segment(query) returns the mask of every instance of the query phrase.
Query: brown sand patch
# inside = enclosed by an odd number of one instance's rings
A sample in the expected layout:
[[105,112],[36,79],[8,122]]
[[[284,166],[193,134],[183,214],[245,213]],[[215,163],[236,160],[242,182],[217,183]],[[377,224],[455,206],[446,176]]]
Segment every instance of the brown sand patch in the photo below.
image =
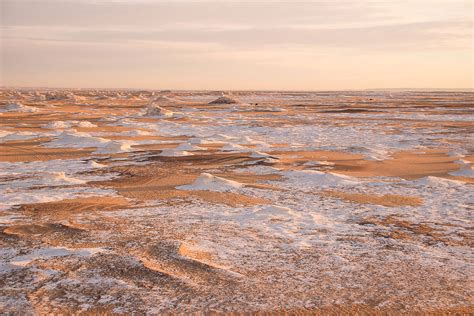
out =
[[[189,138],[185,136],[169,137],[168,137],[153,135],[148,135],[130,136],[116,135],[114,136],[106,136],[107,139],[114,140],[122,140],[139,141],[146,140],[167,141],[171,141],[174,143],[156,144],[157,145],[170,145],[170,147],[174,147],[178,146],[181,142],[185,141]],[[138,147],[145,146],[147,145],[137,145],[133,147]],[[162,147],[165,148],[170,148],[168,147]]]
[[20,236],[43,235],[56,233],[63,234],[76,234],[84,231],[81,229],[58,223],[45,223],[41,224],[35,224],[17,225],[9,226],[2,231],[7,234]]
[[247,184],[246,187],[256,188],[257,189],[270,190],[283,191],[287,191],[287,190],[273,185],[267,184],[255,183],[257,184]]
[[[78,260],[74,258],[67,260],[63,258],[51,258],[46,261],[39,261],[34,264],[44,270],[52,269],[66,273],[68,277],[79,282],[66,282],[57,286],[42,286],[32,289],[28,294],[28,299],[34,307],[36,313],[43,314],[62,314],[67,315],[76,314],[81,311],[84,301],[80,299],[85,295],[89,296],[94,303],[94,307],[85,312],[80,312],[86,315],[102,315],[117,314],[116,308],[125,304],[131,304],[135,311],[145,314],[147,309],[143,309],[143,300],[130,290],[130,288],[102,286],[88,282],[81,282],[82,278],[92,278],[96,280],[111,279],[118,280],[134,288],[152,289],[159,288],[161,293],[165,293],[171,297],[175,296],[179,293],[192,293],[188,285],[171,274],[164,273],[147,267],[144,261],[129,255],[101,254]],[[106,295],[114,299],[103,302],[97,299]]]
[[[175,189],[179,186],[192,184],[203,170],[197,171],[193,169],[200,167],[197,165],[193,165],[191,170],[178,163],[165,163],[164,165],[126,166],[113,169],[113,171],[120,172],[122,176],[113,180],[96,182],[93,184],[114,188],[122,196],[135,199],[142,201],[155,200],[175,200],[188,201],[192,198],[197,198],[212,203],[216,203],[225,204],[230,206],[270,204],[270,201],[264,199],[247,196],[242,194],[227,192],[201,191],[192,191]],[[241,180],[243,183],[263,188],[273,188],[256,182],[270,179],[275,180],[280,179],[279,175],[258,175],[247,173],[242,174],[230,173],[217,173],[216,175],[225,177],[237,181]]]
[[[20,239],[18,236],[10,234],[8,234],[4,232],[0,228],[0,246],[3,247],[9,247],[13,246],[14,247],[18,246],[18,243]],[[1,283],[0,285],[1,287]]]
[[172,148],[176,148],[179,144],[180,143],[156,143],[154,144],[149,144],[133,145],[132,147],[136,149],[138,149],[142,151],[156,152],[157,153],[156,151],[160,151],[160,152],[164,149]]
[[290,146],[290,144],[286,143],[275,143],[270,145],[275,148],[286,147]]
[[306,162],[326,161],[335,165],[350,165],[355,164],[359,161],[363,160],[364,156],[359,154],[355,154],[335,151],[273,151],[267,153],[278,158],[278,161],[272,165],[276,168],[284,170],[292,170],[307,169],[308,167],[304,165]]
[[[428,121],[413,121],[412,127],[417,128],[431,128],[435,127],[454,128],[461,130],[465,130],[468,132],[473,129],[473,124],[472,122],[462,121],[451,121],[435,120],[432,120]],[[467,115],[471,114],[465,113],[463,114]],[[443,113],[435,113],[438,114],[445,114]],[[446,133],[451,133],[451,131],[450,131]]]
[[226,179],[243,183],[246,187],[250,187],[260,189],[277,190],[281,191],[282,189],[276,186],[270,184],[258,183],[261,181],[280,181],[283,177],[278,174],[261,174],[263,175],[248,172],[242,173],[224,172],[226,173],[214,173],[215,176],[221,177]]
[[[108,122],[96,122],[92,121],[90,122],[99,126],[95,127],[81,127],[75,126],[71,127],[74,128],[77,132],[94,133],[98,132],[107,133],[116,133],[127,132],[133,130],[132,128],[123,126],[118,126],[104,125]],[[107,136],[103,136],[108,139],[111,137]]]
[[188,191],[190,196],[197,197],[207,202],[212,203],[216,203],[225,204],[234,207],[243,206],[264,205],[271,204],[271,201],[261,198],[247,196],[242,194],[227,192],[200,191],[199,191]]
[[89,198],[66,199],[61,201],[40,203],[24,204],[19,207],[19,211],[28,213],[32,215],[53,215],[57,217],[67,217],[79,213],[101,211],[111,211],[129,207],[131,206],[129,201],[121,197],[87,197]]
[[[343,315],[347,316],[352,315],[358,316],[367,315],[398,315],[405,314],[401,312],[403,305],[397,307],[377,306],[373,306],[366,304],[348,304],[344,305],[340,304],[335,304],[318,308],[304,309],[289,309],[281,310],[263,311],[261,315],[302,315],[325,316],[338,316]],[[460,307],[448,308],[440,308],[436,309],[428,308],[420,308],[411,310],[408,314],[415,315],[429,315],[433,316],[458,315],[472,315],[474,308],[470,306],[458,306]]]
[[474,164],[474,155],[469,155],[462,158],[463,159],[467,161],[469,161],[469,162]]
[[101,185],[114,188],[119,190],[134,189],[141,189],[160,190],[173,189],[177,186],[190,184],[197,178],[199,174],[194,172],[186,172],[170,169],[166,169],[166,167],[158,166],[130,166],[126,167],[122,167],[111,169],[122,173],[122,176],[118,178],[106,181],[89,182],[97,185]]
[[49,139],[42,139],[11,141],[0,144],[0,161],[9,162],[21,162],[42,161],[46,161],[56,159],[69,159],[87,157],[96,149],[86,148],[50,148],[38,146]]
[[171,204],[176,203],[176,200],[183,203],[188,202],[195,198],[211,203],[223,204],[234,207],[243,206],[248,206],[270,204],[271,201],[260,198],[252,197],[241,194],[229,192],[199,191],[187,191],[175,189],[157,188],[150,187],[136,188],[129,187],[127,188],[122,188],[118,189],[118,193],[124,197],[136,199],[141,201],[158,200],[166,200]]
[[[459,169],[461,167],[454,162],[460,158],[448,156],[447,150],[431,149],[433,150],[415,151],[405,151],[394,153],[390,159],[379,161],[373,161],[365,160],[363,155],[349,153],[329,151],[279,151],[269,152],[269,154],[279,157],[279,161],[274,164],[274,167],[285,170],[308,169],[304,163],[318,161],[326,161],[332,164],[333,172],[356,177],[373,177],[377,176],[398,177],[411,180],[427,176],[432,176],[451,177],[448,173]],[[328,167],[322,165],[317,167]]]
[[447,151],[443,150],[427,150],[422,152],[418,151],[412,152],[408,151],[404,151],[392,154],[393,158],[382,161],[370,161],[366,160],[342,161],[336,163],[334,172],[350,176],[361,177],[372,177],[377,176],[398,177],[410,180],[416,179],[427,176],[438,176],[442,177],[449,176],[448,173],[457,170],[461,167],[453,161],[460,158],[448,156]]
[[212,259],[212,254],[209,252],[198,249],[182,243],[179,247],[178,250],[179,255],[200,261],[211,261]]
[[4,124],[0,124],[1,127],[6,126],[8,126],[8,132],[14,133],[17,132],[28,132],[40,134],[45,132],[45,129],[41,128],[42,127],[37,127],[30,125],[11,126]]
[[195,144],[198,146],[205,149],[212,150],[217,150],[224,146],[226,144],[222,143],[206,143],[204,144]]
[[232,166],[248,162],[256,162],[262,159],[248,157],[249,155],[241,153],[222,153],[204,154],[196,153],[196,154],[189,156],[170,157],[160,156],[153,156],[148,159],[152,161],[171,162],[175,162],[186,165],[186,168],[202,169],[204,168],[211,169],[218,168],[226,166]]
[[387,238],[407,240],[414,240],[422,238],[424,243],[430,244],[443,243],[447,245],[462,246],[467,246],[471,247],[474,243],[474,236],[463,233],[456,233],[453,235],[447,235],[444,229],[436,228],[424,223],[414,223],[391,215],[383,218],[375,217],[369,217],[357,222],[361,225],[374,225],[379,227],[390,228],[390,231],[379,231],[375,232],[376,236]]
[[[182,247],[178,242],[161,241],[153,246],[148,247],[140,257],[141,260],[147,268],[158,271],[176,278],[197,284],[207,285],[212,284],[225,284],[225,286],[231,286],[235,281],[237,274],[222,269],[209,262],[204,262],[192,257],[193,254],[186,246]],[[206,253],[205,257],[209,260],[211,255]],[[192,255],[191,256],[183,255],[184,254]]]
[[43,114],[35,112],[31,113],[25,112],[5,112],[1,114],[2,121],[2,125],[5,126],[10,126],[14,127],[15,126],[11,124],[16,122],[21,123],[21,121],[28,121],[34,119],[41,116]]
[[370,194],[365,194],[345,192],[330,190],[322,192],[324,195],[362,204],[372,204],[386,206],[390,207],[405,206],[419,206],[423,204],[423,200],[418,197],[414,197],[391,194],[380,195]]

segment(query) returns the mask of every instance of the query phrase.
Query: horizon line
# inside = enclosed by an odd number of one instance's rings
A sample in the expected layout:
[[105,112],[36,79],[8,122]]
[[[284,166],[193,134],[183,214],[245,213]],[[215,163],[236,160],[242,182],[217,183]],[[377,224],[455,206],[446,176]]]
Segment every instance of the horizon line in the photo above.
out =
[[0,90],[15,89],[39,89],[62,90],[117,90],[140,91],[178,91],[176,92],[183,91],[210,92],[214,91],[245,92],[318,92],[324,92],[329,91],[333,92],[342,91],[436,91],[441,92],[443,91],[474,92],[474,87],[468,88],[438,88],[434,87],[424,88],[372,88],[350,89],[319,89],[312,90],[304,89],[300,90],[284,89],[189,89],[157,88],[125,88],[107,87],[109,88],[101,87],[64,87],[42,86],[4,86],[0,86]]

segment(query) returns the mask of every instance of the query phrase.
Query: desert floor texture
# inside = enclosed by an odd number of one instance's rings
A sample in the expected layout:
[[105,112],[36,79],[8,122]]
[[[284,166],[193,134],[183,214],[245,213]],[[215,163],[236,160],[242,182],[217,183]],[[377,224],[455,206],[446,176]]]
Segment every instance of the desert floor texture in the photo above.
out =
[[473,299],[474,117],[474,93],[450,92],[236,92],[222,96],[220,92],[75,90],[2,90],[0,96],[0,312],[26,314],[110,313],[267,312],[311,312],[316,314],[393,313],[474,313]]

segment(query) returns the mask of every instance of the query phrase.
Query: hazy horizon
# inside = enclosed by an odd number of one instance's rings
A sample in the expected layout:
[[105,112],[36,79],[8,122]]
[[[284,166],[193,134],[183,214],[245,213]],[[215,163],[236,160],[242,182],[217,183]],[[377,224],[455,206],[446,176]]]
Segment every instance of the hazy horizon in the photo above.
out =
[[97,0],[76,1],[68,0],[1,0],[1,86],[100,89],[243,90],[302,91],[445,89],[472,90],[474,69],[473,60],[473,3],[467,0],[403,1],[386,0],[382,1],[300,1],[292,2],[270,1],[193,1]]
[[280,89],[189,89],[183,88],[179,89],[154,87],[144,88],[130,88],[124,87],[120,88],[112,87],[86,87],[70,86],[66,87],[50,86],[0,86],[0,89],[37,90],[106,90],[141,91],[139,90],[148,91],[166,91],[168,90],[176,92],[184,91],[197,92],[211,92],[215,91],[224,92],[303,92],[338,92],[351,91],[355,92],[362,91],[370,92],[383,91],[395,92],[397,91],[404,92],[402,91],[438,92],[474,92],[474,88],[398,88],[374,88],[352,89],[346,89],[342,88],[338,89],[314,89],[310,90]]

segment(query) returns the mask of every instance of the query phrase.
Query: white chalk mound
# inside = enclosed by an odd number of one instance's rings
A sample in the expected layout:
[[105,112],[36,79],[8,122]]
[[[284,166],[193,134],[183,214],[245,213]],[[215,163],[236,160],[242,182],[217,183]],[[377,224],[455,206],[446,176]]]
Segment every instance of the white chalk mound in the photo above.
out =
[[474,169],[471,167],[464,167],[457,171],[453,172],[450,173],[450,175],[466,177],[467,178],[474,178]]
[[237,100],[226,96],[222,96],[217,99],[210,102],[207,104],[235,104],[239,102]]
[[274,219],[289,220],[293,218],[298,217],[298,215],[295,211],[290,208],[281,206],[269,205],[271,206],[265,206],[259,209],[253,213],[254,218],[256,219],[263,220]]
[[49,173],[44,175],[42,178],[42,183],[40,184],[53,186],[56,185],[72,185],[83,184],[87,182],[87,181],[80,179],[73,178],[68,176],[63,172],[52,172],[54,173]]
[[52,247],[50,248],[41,248],[33,250],[31,253],[13,258],[10,262],[11,266],[23,267],[38,259],[47,259],[57,257],[71,256],[72,255],[85,257],[87,256],[91,256],[97,253],[104,252],[104,250],[100,248],[79,248],[73,249],[57,247],[59,248]]
[[200,151],[204,150],[204,149],[198,146],[196,146],[190,143],[183,143],[181,144],[175,148],[176,150],[189,151]]
[[[287,233],[292,234],[292,229],[288,230],[288,228],[283,228],[282,225],[289,224],[293,224],[300,225],[303,219],[300,213],[293,210],[293,209],[283,206],[269,205],[267,206],[258,206],[240,213],[235,216],[235,221],[242,225],[260,223],[271,229],[270,226],[279,227],[278,231],[284,235]],[[312,220],[308,217],[305,221],[306,224],[311,224]]]
[[428,176],[410,182],[416,185],[435,187],[446,187],[464,185],[463,181],[442,178],[434,176]]
[[143,115],[143,116],[156,117],[171,117],[175,114],[173,112],[162,107],[156,104],[152,103],[153,104],[148,105]]
[[107,167],[107,165],[101,164],[93,160],[91,160],[85,163],[88,168],[103,168]]
[[26,106],[20,103],[7,103],[5,107],[4,108],[0,108],[0,112],[22,112],[31,113],[39,111],[37,110],[39,109],[34,107],[28,106]]
[[266,153],[264,153],[257,151],[255,151],[251,153],[250,157],[253,158],[266,158],[277,159],[277,158],[270,155]]
[[101,148],[97,149],[94,153],[95,154],[110,154],[124,152],[128,152],[132,150],[131,146],[135,143],[134,142],[128,141],[110,141]]
[[239,145],[237,144],[231,143],[227,143],[219,150],[224,151],[229,151],[246,152],[250,151],[250,149]]
[[294,185],[296,185],[302,188],[327,187],[342,185],[356,185],[361,183],[354,178],[347,176],[338,174],[328,173],[323,172],[314,170],[297,170],[293,171],[285,171],[281,173]]
[[448,173],[451,175],[455,176],[459,176],[469,178],[474,178],[474,164],[471,164],[470,162],[463,159],[461,159],[455,162],[461,164],[461,168],[459,170],[452,172]]
[[171,157],[189,156],[194,154],[187,151],[179,149],[180,148],[164,148],[158,156]]
[[77,127],[86,128],[96,127],[98,126],[88,121],[53,121],[41,126],[44,128],[51,129],[65,129],[73,127],[75,124]]
[[49,122],[48,124],[41,126],[48,129],[64,129],[71,128],[73,124],[69,121],[52,121],[54,122]]
[[245,185],[244,184],[234,181],[215,176],[211,174],[207,173],[203,173],[190,185],[185,185],[176,187],[177,189],[186,190],[203,190],[221,192],[229,191],[234,189],[241,188]]
[[89,121],[81,121],[79,122],[78,122],[77,126],[79,127],[86,128],[90,128],[97,127],[97,125],[93,123],[92,123]]
[[69,147],[74,148],[103,147],[110,143],[111,141],[103,138],[90,136],[89,134],[84,133],[62,132],[56,139],[46,143],[42,145],[46,147],[59,148],[67,148]]

